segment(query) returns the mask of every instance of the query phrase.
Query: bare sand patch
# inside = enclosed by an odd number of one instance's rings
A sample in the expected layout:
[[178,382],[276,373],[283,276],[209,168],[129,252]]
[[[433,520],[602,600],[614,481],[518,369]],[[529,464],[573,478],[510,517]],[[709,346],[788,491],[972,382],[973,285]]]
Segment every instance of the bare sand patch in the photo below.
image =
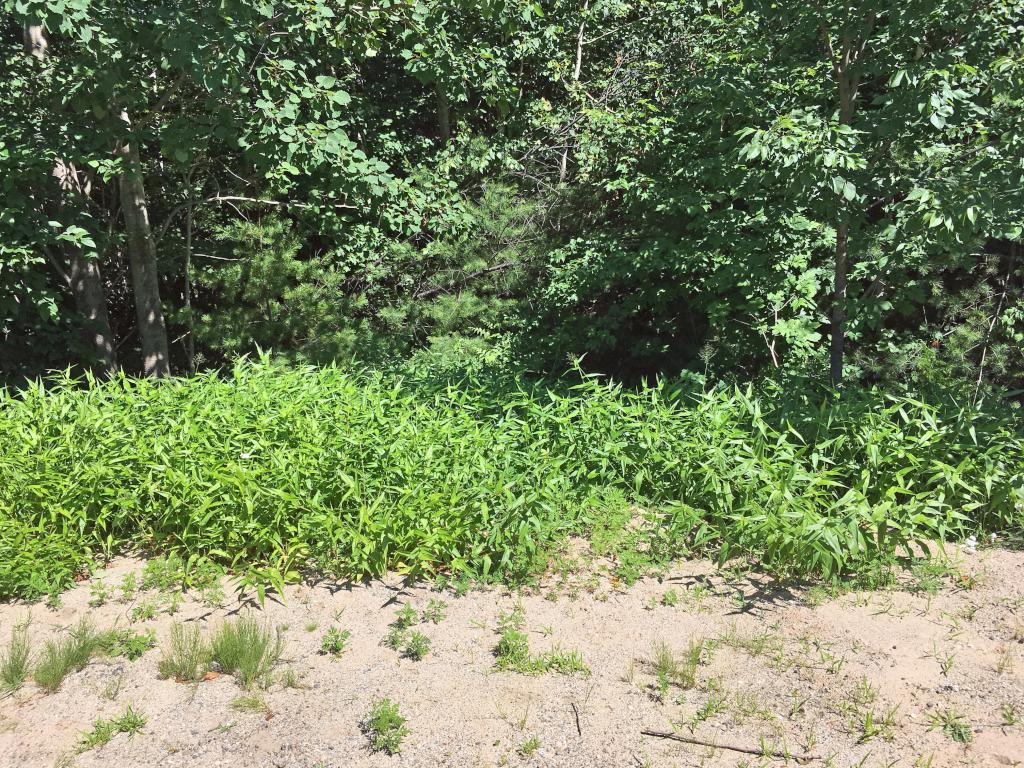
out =
[[[263,711],[240,712],[231,705],[243,692],[229,674],[192,685],[158,678],[159,646],[136,659],[99,657],[48,695],[32,682],[0,702],[0,766],[302,766],[725,766],[783,764],[757,755],[645,736],[642,730],[673,731],[688,739],[819,758],[807,764],[842,766],[1006,766],[1024,762],[1024,712],[1024,553],[994,549],[957,558],[958,576],[942,578],[938,590],[855,592],[832,598],[751,576],[729,579],[704,561],[680,562],[660,580],[648,578],[628,588],[588,568],[556,574],[530,593],[493,588],[458,595],[394,578],[364,585],[314,584],[289,587],[282,600],[268,600],[263,608],[228,595],[217,607],[188,592],[170,616],[163,597],[149,592],[118,603],[116,586],[126,573],[141,571],[141,561],[119,559],[98,576],[115,589],[108,603],[90,608],[90,581],[66,593],[60,606],[0,604],[0,637],[5,644],[12,625],[30,618],[33,650],[86,616],[100,629],[116,626],[153,631],[164,646],[175,621],[196,624],[206,632],[247,611],[284,636],[282,669],[291,668],[303,687],[288,687],[278,681],[255,693],[267,704]],[[498,618],[521,604],[531,653],[578,650],[590,674],[523,674],[495,669]],[[433,599],[447,602],[444,620],[415,627],[430,639],[430,652],[419,662],[381,644],[399,608],[409,603],[421,612]],[[398,756],[373,753],[359,724],[377,698],[397,701],[410,731]],[[115,735],[107,744],[78,753],[78,746],[97,718],[117,717],[130,705],[147,717],[141,733]],[[652,655],[660,642],[679,658],[703,640],[692,689],[657,674]],[[338,658],[320,653],[323,636],[332,626],[352,633]]]

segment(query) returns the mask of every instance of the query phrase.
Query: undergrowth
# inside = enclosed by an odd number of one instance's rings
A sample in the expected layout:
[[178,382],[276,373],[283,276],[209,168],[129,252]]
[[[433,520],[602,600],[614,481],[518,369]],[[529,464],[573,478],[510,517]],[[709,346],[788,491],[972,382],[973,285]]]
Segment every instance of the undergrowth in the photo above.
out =
[[840,399],[782,392],[770,387],[692,392],[663,383],[631,390],[593,378],[547,386],[516,381],[411,382],[387,375],[242,362],[226,373],[160,381],[120,377],[102,384],[56,379],[0,395],[0,599],[58,592],[95,561],[128,550],[170,554],[173,560],[144,574],[147,586],[166,587],[214,564],[237,575],[241,587],[278,588],[310,568],[341,578],[377,577],[392,569],[423,575],[440,572],[515,581],[542,570],[550,553],[569,535],[593,535],[602,550],[617,554],[627,581],[655,562],[694,552],[747,557],[775,575],[834,578],[874,566],[921,543],[992,531],[1020,535],[1024,513],[1024,449],[1019,426],[1005,415],[851,390]]

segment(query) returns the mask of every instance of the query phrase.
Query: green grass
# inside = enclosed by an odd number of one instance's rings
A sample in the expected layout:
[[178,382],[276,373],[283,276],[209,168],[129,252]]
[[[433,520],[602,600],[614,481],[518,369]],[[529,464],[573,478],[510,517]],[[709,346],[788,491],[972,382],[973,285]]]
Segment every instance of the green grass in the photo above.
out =
[[939,730],[951,740],[963,744],[969,744],[973,739],[973,729],[971,724],[962,713],[955,710],[948,709],[931,714],[930,719],[929,730]]
[[279,633],[275,633],[252,617],[243,616],[223,624],[210,641],[211,659],[219,665],[222,672],[233,675],[241,687],[248,689],[258,684],[265,687],[271,673],[279,661],[283,648],[283,641]]
[[682,655],[677,655],[667,644],[660,642],[654,646],[651,657],[650,666],[655,676],[659,698],[665,701],[670,686],[674,685],[684,690],[691,690],[697,683],[697,671],[705,652],[705,643],[701,641],[690,641]]
[[30,641],[27,622],[12,626],[10,643],[0,654],[0,696],[12,693],[21,688],[30,671]]
[[87,620],[83,619],[65,635],[47,642],[33,672],[33,678],[37,685],[49,692],[57,691],[67,675],[84,668],[96,652],[100,650],[101,637]]
[[401,750],[401,744],[409,733],[405,725],[407,721],[400,713],[398,704],[387,698],[376,701],[362,723],[362,727],[370,741],[371,749],[376,752],[381,751],[389,755],[398,754]]
[[257,694],[245,694],[232,699],[230,703],[231,708],[240,712],[255,714],[264,714],[270,711],[269,705],[263,697]]
[[[676,390],[666,382],[630,391],[594,378],[548,386],[507,379],[450,383],[401,380],[392,376],[243,362],[226,372],[165,381],[121,378],[85,386],[61,378],[0,395],[0,599],[56,594],[99,557],[139,547],[171,558],[141,575],[143,585],[166,589],[215,562],[247,586],[279,588],[309,566],[336,578],[378,576],[393,569],[424,575],[519,580],[538,572],[567,535],[598,535],[603,550],[623,553],[624,578],[633,579],[673,557],[697,551],[749,558],[776,575],[834,577],[888,563],[911,544],[991,530],[1020,536],[1024,512],[1024,440],[1012,414],[987,414],[952,405],[933,406],[905,397],[847,391],[842,399],[771,389]],[[642,526],[630,525],[631,509],[647,510]]]

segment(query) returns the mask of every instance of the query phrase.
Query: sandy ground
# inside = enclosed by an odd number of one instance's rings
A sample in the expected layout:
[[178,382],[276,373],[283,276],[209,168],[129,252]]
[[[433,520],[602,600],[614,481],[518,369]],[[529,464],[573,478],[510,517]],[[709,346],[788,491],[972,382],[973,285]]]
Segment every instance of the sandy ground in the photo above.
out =
[[[314,584],[290,587],[281,602],[268,602],[263,610],[229,597],[213,608],[189,592],[174,614],[131,622],[132,609],[156,598],[152,593],[91,608],[89,581],[64,595],[61,607],[0,604],[0,636],[5,644],[11,625],[30,617],[33,648],[87,615],[101,629],[115,625],[154,630],[163,644],[174,621],[197,622],[209,631],[240,612],[250,611],[273,627],[284,627],[285,665],[299,672],[305,688],[273,685],[262,693],[270,712],[244,713],[230,705],[242,692],[230,675],[193,685],[158,679],[159,646],[135,661],[99,657],[49,695],[30,682],[0,703],[0,763],[4,766],[302,766],[727,766],[783,764],[783,760],[641,735],[643,729],[670,731],[707,742],[811,756],[788,764],[847,766],[1004,766],[1024,763],[1024,725],[1005,722],[1024,715],[1024,553],[994,549],[955,557],[959,575],[945,577],[936,594],[906,589],[852,593],[824,599],[819,590],[790,590],[754,576],[726,578],[705,561],[681,562],[661,580],[647,579],[627,589],[588,566],[563,572],[530,593],[475,589],[462,597],[395,579],[363,585]],[[532,650],[578,649],[590,670],[589,676],[526,675],[495,670],[496,619],[521,601]],[[420,609],[432,598],[448,602],[446,619],[417,628],[432,638],[432,651],[420,662],[407,659],[381,644],[397,609],[407,602]],[[695,687],[661,695],[650,663],[653,645],[662,641],[681,654],[691,640],[707,640]],[[372,752],[359,724],[376,698],[398,701],[410,731],[397,757]],[[129,704],[147,716],[146,726],[132,737],[120,733],[105,745],[80,753],[77,746],[96,718],[119,716]],[[954,712],[970,723],[970,744],[957,743],[932,722],[935,715]],[[352,631],[350,645],[338,660],[318,653],[324,632],[332,626]],[[99,576],[112,587],[143,563],[120,559]],[[891,714],[891,723],[869,737],[862,726],[870,710],[876,724]],[[540,746],[526,757],[520,748],[534,737]]]

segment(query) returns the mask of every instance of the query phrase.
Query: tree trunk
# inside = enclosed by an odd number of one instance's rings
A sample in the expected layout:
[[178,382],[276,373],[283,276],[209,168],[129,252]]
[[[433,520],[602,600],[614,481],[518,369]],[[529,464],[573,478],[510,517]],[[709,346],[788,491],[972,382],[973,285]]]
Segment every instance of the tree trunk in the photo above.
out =
[[106,304],[102,278],[97,260],[85,257],[78,249],[68,246],[69,266],[69,281],[79,314],[84,318],[85,324],[84,332],[93,349],[103,378],[110,378],[117,370],[117,362]]
[[[849,205],[841,194],[838,202],[834,274],[834,286],[831,309],[830,346],[830,382],[835,389],[842,385],[843,374],[849,245],[850,215]],[[874,13],[868,16],[866,33],[860,38],[854,38],[848,30],[843,31],[840,50],[835,51],[828,31],[823,26],[821,31],[825,45],[831,58],[839,96],[839,125],[850,125],[854,119],[859,82],[859,76],[854,67],[864,52],[868,38],[874,25]]]
[[848,242],[849,233],[847,221],[841,221],[837,227],[834,273],[834,288],[832,306],[830,352],[830,377],[832,386],[838,388],[842,384],[845,335],[845,309],[847,290]]
[[42,60],[46,58],[48,43],[46,36],[44,27],[40,24],[26,24],[24,31],[24,44],[27,53],[37,59]]
[[[581,19],[577,34],[577,42],[572,80],[573,84],[578,84],[581,76],[584,41],[586,26],[586,15],[589,9],[589,0],[585,0],[581,13]],[[562,183],[566,181],[568,169],[568,162],[570,146],[570,139],[568,134],[565,138],[565,145],[559,163],[559,182]]]
[[[71,292],[78,312],[85,321],[84,332],[88,342],[92,346],[102,377],[109,377],[117,371],[116,356],[106,303],[105,292],[98,260],[86,257],[77,246],[67,243],[63,248],[67,263],[66,282]],[[69,193],[85,198],[89,194],[73,164],[58,159],[52,172],[63,195]],[[27,54],[43,61],[47,57],[48,42],[43,25],[31,24],[25,27],[24,40]]]
[[[67,282],[75,301],[76,309],[84,320],[84,335],[91,346],[103,377],[111,377],[117,371],[117,362],[106,304],[105,292],[98,260],[84,255],[80,248],[72,244],[65,244],[64,249],[68,263]],[[84,198],[88,193],[74,165],[58,159],[53,173],[62,191],[69,192]]]
[[[121,206],[125,222],[128,255],[130,264],[138,327],[143,357],[143,373],[148,376],[165,377],[170,375],[168,343],[159,290],[156,250],[150,228],[141,162],[137,143],[129,139],[119,147],[118,152],[124,164],[119,180]],[[128,113],[122,110],[121,119],[130,126]]]

